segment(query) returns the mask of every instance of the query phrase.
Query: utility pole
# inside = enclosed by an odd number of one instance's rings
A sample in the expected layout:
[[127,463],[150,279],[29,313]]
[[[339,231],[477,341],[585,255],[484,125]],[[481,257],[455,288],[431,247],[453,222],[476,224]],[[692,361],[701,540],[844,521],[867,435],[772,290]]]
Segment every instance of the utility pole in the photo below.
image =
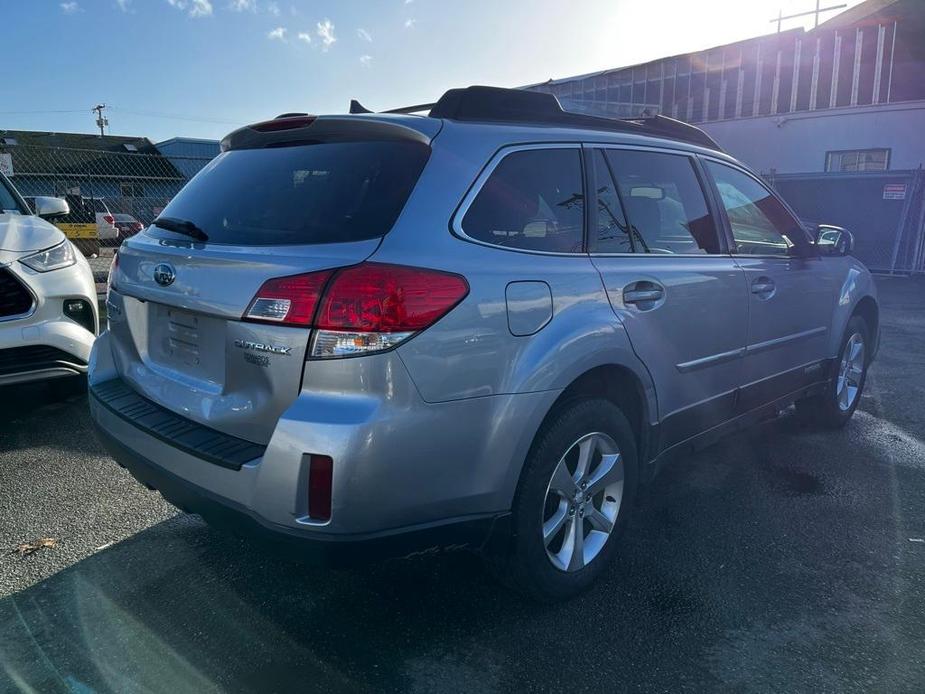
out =
[[821,0],[816,0],[815,5],[815,10],[795,14],[787,16],[782,16],[782,10],[780,10],[777,18],[770,20],[771,23],[777,23],[777,33],[781,32],[781,26],[783,21],[789,19],[802,17],[810,15],[814,15],[814,27],[818,27],[819,23],[819,17],[821,13],[844,8],[848,6],[846,4],[834,5],[829,7],[821,8],[820,5]]
[[104,136],[104,129],[108,124],[108,119],[104,116],[105,104],[97,104],[92,110],[92,112],[96,112],[98,116],[96,120],[96,124],[100,130],[100,137]]

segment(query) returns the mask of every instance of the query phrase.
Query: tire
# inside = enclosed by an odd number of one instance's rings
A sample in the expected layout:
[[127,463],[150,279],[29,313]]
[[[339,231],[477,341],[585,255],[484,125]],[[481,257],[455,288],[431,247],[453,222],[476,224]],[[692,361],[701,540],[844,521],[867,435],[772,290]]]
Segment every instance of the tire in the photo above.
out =
[[[631,426],[619,408],[609,401],[601,399],[583,399],[562,404],[547,420],[536,436],[522,472],[512,509],[512,537],[508,553],[490,558],[491,567],[502,582],[533,599],[549,603],[572,598],[591,586],[613,558],[628,516],[634,504],[638,480],[638,466],[635,439]],[[578,528],[582,534],[582,553],[574,551]],[[581,475],[577,466],[587,459],[587,475]],[[556,486],[570,489],[568,498],[555,490]],[[556,528],[560,529],[548,534],[548,544],[543,531]],[[610,534],[602,535],[609,525],[604,521],[610,521]],[[591,455],[581,456],[586,449]]]
[[[871,346],[869,329],[865,321],[859,316],[853,316],[849,321],[842,339],[831,380],[826,385],[824,391],[820,394],[802,399],[796,402],[797,415],[804,424],[821,429],[839,429],[845,426],[853,415],[860,401],[866,380]],[[856,353],[860,342],[860,355]]]

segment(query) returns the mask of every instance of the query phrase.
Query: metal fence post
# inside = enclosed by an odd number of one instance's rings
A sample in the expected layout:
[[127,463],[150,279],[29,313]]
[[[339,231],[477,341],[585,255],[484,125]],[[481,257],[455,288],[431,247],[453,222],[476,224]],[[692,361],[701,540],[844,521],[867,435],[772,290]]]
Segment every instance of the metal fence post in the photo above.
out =
[[922,173],[921,163],[914,173],[911,185],[906,197],[898,226],[891,259],[890,270],[891,275],[895,274],[902,241],[910,210],[914,199],[918,192],[920,185]]

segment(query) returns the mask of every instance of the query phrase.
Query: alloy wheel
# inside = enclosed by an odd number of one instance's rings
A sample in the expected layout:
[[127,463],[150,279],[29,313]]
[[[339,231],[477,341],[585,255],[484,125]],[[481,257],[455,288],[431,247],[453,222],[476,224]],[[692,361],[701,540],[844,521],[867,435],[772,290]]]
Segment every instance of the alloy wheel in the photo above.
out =
[[853,333],[847,342],[840,365],[836,385],[836,401],[840,410],[846,413],[853,406],[859,394],[865,366],[865,348],[863,336],[859,333]]
[[622,500],[625,472],[622,458],[618,446],[609,435],[599,432],[584,435],[572,444],[556,465],[547,488],[542,519],[542,537],[547,556],[557,569],[569,572],[577,571],[588,565],[601,552],[614,529]]

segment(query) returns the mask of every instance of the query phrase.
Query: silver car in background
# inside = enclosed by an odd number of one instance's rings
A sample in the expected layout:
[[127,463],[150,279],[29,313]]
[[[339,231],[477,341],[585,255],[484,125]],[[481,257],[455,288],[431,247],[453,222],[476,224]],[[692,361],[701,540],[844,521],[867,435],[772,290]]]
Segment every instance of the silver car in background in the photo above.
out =
[[98,329],[99,317],[95,285],[89,264],[62,232],[43,218],[53,219],[68,213],[67,203],[59,198],[35,197],[36,215],[32,213],[10,182],[0,173],[0,386],[29,381],[83,376],[86,372],[90,351]]
[[122,245],[108,291],[108,328],[94,346],[90,367],[91,411],[101,439],[119,463],[175,504],[215,522],[273,539],[295,551],[338,562],[464,546],[482,552],[505,581],[540,600],[566,599],[587,587],[613,557],[640,485],[667,459],[796,402],[799,417],[822,427],[842,427],[855,411],[878,340],[878,305],[871,275],[851,254],[851,236],[844,230],[813,239],[771,189],[697,129],[666,118],[622,121],[565,113],[552,95],[479,87],[449,91],[426,116],[364,113],[319,117],[291,115],[240,129],[223,141],[223,151],[177,195],[154,224]]

